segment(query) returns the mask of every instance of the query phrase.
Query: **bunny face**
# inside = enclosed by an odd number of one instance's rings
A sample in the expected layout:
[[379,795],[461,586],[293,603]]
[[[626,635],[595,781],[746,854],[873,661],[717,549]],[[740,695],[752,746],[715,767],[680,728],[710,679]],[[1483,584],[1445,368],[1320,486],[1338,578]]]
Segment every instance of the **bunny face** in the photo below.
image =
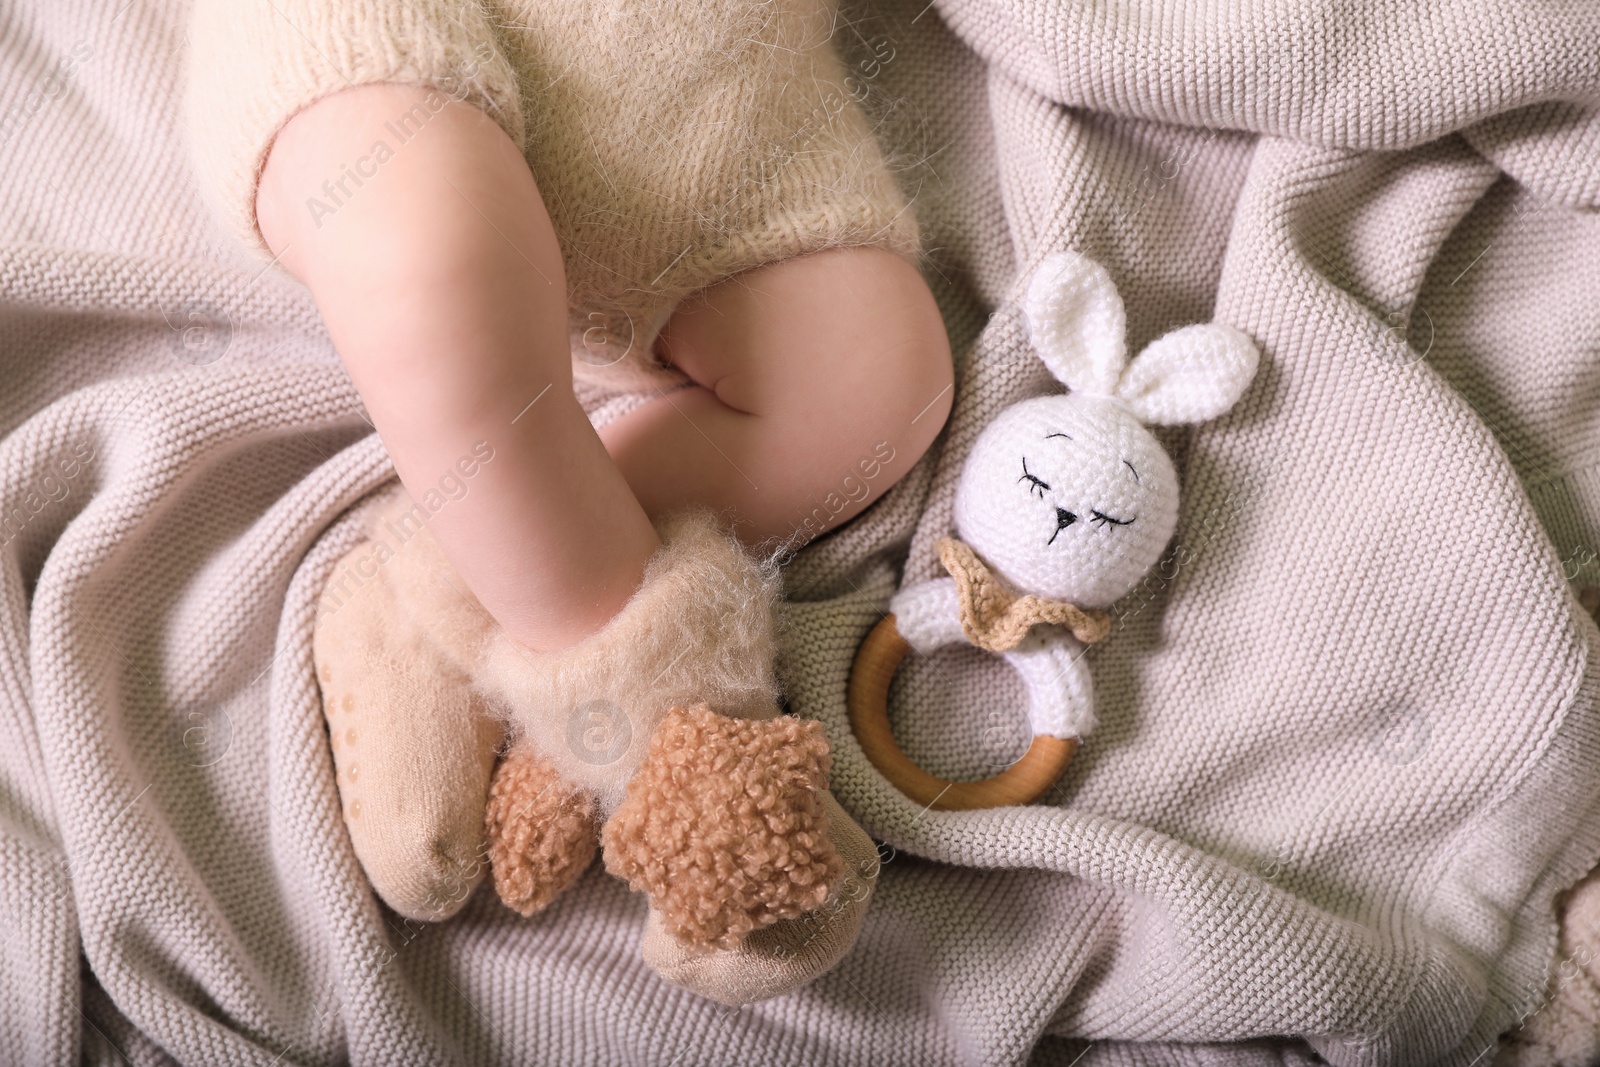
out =
[[1058,252],[1046,258],[1034,274],[1022,303],[1031,342],[1042,362],[1071,392],[1025,400],[1005,410],[982,431],[969,454],[957,486],[953,518],[958,534],[1013,588],[1089,607],[1105,607],[1132,589],[1164,550],[1176,526],[1179,486],[1171,460],[1144,425],[1201,422],[1222,414],[1238,400],[1255,374],[1259,356],[1253,342],[1238,330],[1214,324],[1181,327],[1154,341],[1130,362],[1125,348],[1125,309],[1105,269],[1075,252]]
[[1088,607],[1105,607],[1128,592],[1160,557],[1172,535],[1177,520],[1178,486],[1173,464],[1154,437],[1120,403],[1102,398],[1069,395],[1040,397],[1011,406],[985,428],[967,458],[954,501],[954,520],[958,533],[1012,587]]

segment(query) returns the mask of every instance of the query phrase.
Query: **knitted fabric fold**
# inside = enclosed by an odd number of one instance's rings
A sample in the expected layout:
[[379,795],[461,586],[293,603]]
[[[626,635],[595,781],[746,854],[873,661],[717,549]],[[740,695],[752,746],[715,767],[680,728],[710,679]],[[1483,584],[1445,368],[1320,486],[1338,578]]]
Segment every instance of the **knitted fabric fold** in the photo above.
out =
[[[422,928],[376,906],[345,832],[311,652],[318,602],[337,563],[366,534],[348,508],[395,477],[304,291],[247,262],[201,209],[176,129],[184,5],[22,0],[1,18],[0,292],[3,304],[0,476],[4,830],[0,837],[0,1059],[22,1063],[347,1064],[594,1062],[804,1065],[1226,1062],[1237,1067],[1491,1062],[1500,1032],[1546,1030],[1591,945],[1557,906],[1600,856],[1600,634],[1578,604],[1600,585],[1600,270],[1590,129],[1567,117],[1600,99],[1600,6],[1587,4],[1117,6],[959,0],[855,6],[836,43],[859,58],[888,38],[898,53],[873,83],[897,157],[927,159],[915,205],[948,286],[934,279],[963,370],[946,445],[878,504],[790,561],[782,677],[787,706],[826,727],[839,805],[887,846],[858,947],[808,990],[739,1012],[662,987],[639,952],[644,903],[595,867],[532,923],[477,894],[458,918]],[[937,554],[965,450],[998,410],[1055,386],[1022,335],[1012,287],[1042,255],[1066,246],[1094,255],[1125,289],[1130,344],[1206,318],[1236,324],[1263,345],[1260,383],[1224,423],[1163,437],[1183,473],[1184,510],[1170,558],[1114,612],[1114,632],[1089,652],[1100,724],[1049,804],[984,813],[926,811],[894,794],[851,740],[844,701],[853,654],[899,586],[944,575]],[[932,772],[976,779],[1021,753],[1021,685],[996,656],[960,646],[901,666],[890,706],[898,744]],[[208,365],[183,360],[183,310],[209,301],[223,309]],[[1050,61],[1099,93],[1058,103],[1029,88],[1032,63]]]

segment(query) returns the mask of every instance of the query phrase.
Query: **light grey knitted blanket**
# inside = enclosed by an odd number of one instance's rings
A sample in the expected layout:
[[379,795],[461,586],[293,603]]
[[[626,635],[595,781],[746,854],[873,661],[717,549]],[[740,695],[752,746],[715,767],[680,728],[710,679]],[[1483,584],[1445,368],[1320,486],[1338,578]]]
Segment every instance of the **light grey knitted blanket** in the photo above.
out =
[[[343,830],[311,663],[310,636],[321,581],[358,533],[342,514],[393,474],[303,290],[231,245],[192,189],[176,120],[185,10],[179,0],[25,0],[0,12],[0,1063],[1054,1064],[1490,1064],[1498,1036],[1539,1006],[1557,965],[1554,898],[1600,859],[1600,637],[1572,593],[1600,580],[1600,10],[1577,0],[1198,3],[942,0],[851,7],[838,35],[935,250],[933,280],[962,360],[957,409],[943,444],[868,513],[792,561],[784,678],[792,709],[827,725],[840,801],[890,847],[861,942],[838,970],[797,995],[734,1011],[662,983],[637,958],[646,904],[596,867],[549,911],[526,922],[481,892],[458,919],[431,927],[397,921],[370,896]],[[1265,354],[1259,379],[1226,419],[1166,438],[1184,478],[1184,513],[1172,555],[1116,612],[1116,629],[1091,655],[1100,724],[1046,805],[956,815],[919,810],[868,768],[844,721],[844,684],[855,648],[900,582],[934,576],[955,473],[975,432],[1004,405],[1052,386],[1024,343],[1014,299],[1031,264],[1065,246],[1105,262],[1126,298],[1134,349],[1173,326],[1214,318],[1251,333]],[[903,667],[891,709],[902,744],[933,772],[974,778],[1010,761],[1025,741],[1021,689],[995,657],[955,648]],[[597,421],[627,400],[586,397]]]

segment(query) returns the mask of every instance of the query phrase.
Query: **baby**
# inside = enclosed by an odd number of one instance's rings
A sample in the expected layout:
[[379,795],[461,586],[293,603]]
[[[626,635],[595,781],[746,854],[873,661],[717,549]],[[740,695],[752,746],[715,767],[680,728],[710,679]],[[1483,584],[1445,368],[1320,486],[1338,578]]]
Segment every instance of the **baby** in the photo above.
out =
[[[916,265],[916,225],[854,100],[861,89],[830,49],[836,16],[826,0],[701,0],[634,4],[613,0],[359,0],[243,5],[201,0],[192,29],[190,120],[203,144],[199,167],[241,230],[311,289],[338,351],[404,483],[418,498],[483,440],[494,449],[465,498],[440,511],[429,524],[451,563],[494,619],[530,649],[559,650],[598,630],[634,592],[659,541],[651,519],[689,503],[728,511],[745,542],[799,542],[858,513],[902,477],[939,432],[951,403],[952,362],[940,315]],[[578,383],[647,392],[649,399],[595,431],[573,391]]]
[[[191,24],[186,113],[199,178],[240,235],[305,283],[415,505],[385,497],[319,611],[314,652],[347,830],[375,891],[402,916],[436,922],[463,906],[489,860],[500,899],[526,915],[546,906],[604,850],[606,866],[650,898],[643,956],[662,976],[730,1004],[782,994],[830,968],[854,941],[876,872],[875,845],[827,793],[828,747],[818,724],[777,714],[774,575],[748,548],[802,542],[858,513],[908,472],[940,430],[952,404],[952,358],[940,315],[919,271],[917,226],[858,105],[863,81],[893,54],[885,41],[853,76],[833,51],[833,0],[197,0]],[[595,431],[579,394],[622,413]],[[744,548],[708,515],[730,518]],[[410,543],[392,552],[379,527]]]

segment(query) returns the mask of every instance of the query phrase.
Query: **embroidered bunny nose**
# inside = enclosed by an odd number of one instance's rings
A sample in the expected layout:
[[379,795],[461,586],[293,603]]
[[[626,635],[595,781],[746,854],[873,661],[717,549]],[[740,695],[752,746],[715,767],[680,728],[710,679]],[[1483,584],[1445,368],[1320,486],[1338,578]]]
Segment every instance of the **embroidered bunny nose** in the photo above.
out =
[[1059,506],[1055,508],[1057,526],[1047,544],[1052,544],[1059,532],[1077,521],[1077,515]]

